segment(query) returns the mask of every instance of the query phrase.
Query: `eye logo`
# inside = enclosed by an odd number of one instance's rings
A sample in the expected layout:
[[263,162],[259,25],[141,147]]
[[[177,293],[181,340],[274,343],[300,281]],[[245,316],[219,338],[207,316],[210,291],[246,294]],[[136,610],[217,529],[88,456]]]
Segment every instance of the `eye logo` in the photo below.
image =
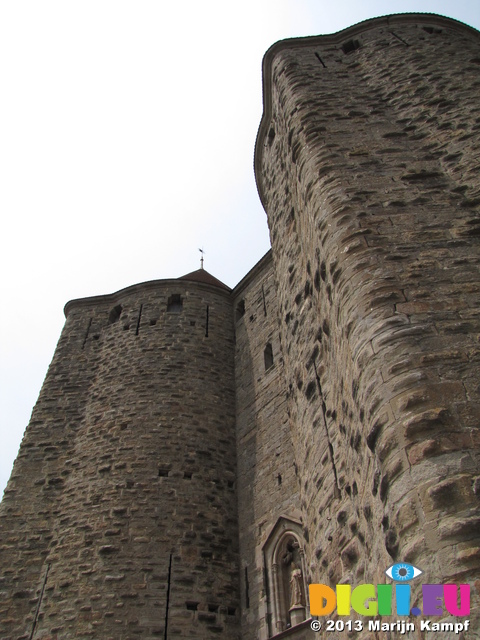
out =
[[397,582],[407,582],[417,577],[424,572],[410,564],[406,563],[396,563],[389,567],[385,572],[387,576]]
[[[451,616],[467,616],[470,612],[470,584],[421,584],[421,609],[417,606],[411,607],[411,588],[410,581],[424,573],[422,570],[406,562],[399,562],[390,566],[384,573],[396,584],[360,584],[353,589],[349,584],[337,584],[335,592],[330,586],[323,584],[309,584],[310,602],[310,613],[314,616],[324,616],[333,612],[336,606],[338,616],[349,616],[352,608],[357,614],[365,616],[391,616],[394,603],[397,616],[444,616],[443,604]],[[470,621],[465,621],[466,630]],[[373,630],[380,630],[379,626]]]

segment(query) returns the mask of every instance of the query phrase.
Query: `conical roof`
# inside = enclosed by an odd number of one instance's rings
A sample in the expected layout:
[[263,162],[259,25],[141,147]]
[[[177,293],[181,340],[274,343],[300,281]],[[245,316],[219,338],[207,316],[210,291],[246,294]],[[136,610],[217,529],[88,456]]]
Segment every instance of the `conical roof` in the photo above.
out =
[[219,287],[230,292],[230,288],[205,270],[202,268],[187,274],[177,279],[185,280],[194,281],[203,283]]

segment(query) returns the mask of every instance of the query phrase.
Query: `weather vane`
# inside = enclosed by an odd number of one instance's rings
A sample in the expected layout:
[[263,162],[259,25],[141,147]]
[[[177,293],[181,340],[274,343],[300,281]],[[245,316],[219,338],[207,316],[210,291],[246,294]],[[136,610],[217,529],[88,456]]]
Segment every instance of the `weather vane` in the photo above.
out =
[[201,261],[200,259],[201,265],[201,269],[203,269],[204,259],[204,253],[205,253],[203,248],[200,248],[198,249],[201,254]]

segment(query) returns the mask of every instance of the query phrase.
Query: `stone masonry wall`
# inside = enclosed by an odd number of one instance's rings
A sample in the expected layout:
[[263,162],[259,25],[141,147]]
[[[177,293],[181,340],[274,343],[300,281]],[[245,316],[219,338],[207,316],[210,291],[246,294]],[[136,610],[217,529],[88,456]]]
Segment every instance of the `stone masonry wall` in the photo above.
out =
[[[235,484],[233,329],[230,293],[220,288],[181,280],[141,284],[113,295],[68,303],[66,324],[2,503],[0,563],[2,570],[0,626],[1,638],[106,638],[163,637],[168,602],[168,632],[178,638],[238,638],[239,612],[238,577],[238,537]],[[182,308],[167,312],[167,302],[173,294],[181,296]]]
[[[198,640],[330,637],[310,631],[308,620],[290,628],[291,616],[273,624],[276,598],[272,575],[290,576],[292,561],[270,551],[290,525],[301,544],[302,569],[307,583],[385,583],[384,570],[396,561],[407,561],[424,571],[422,579],[413,582],[412,606],[420,606],[420,582],[469,583],[472,589],[471,638],[478,637],[480,545],[480,346],[480,180],[478,175],[480,114],[480,35],[451,19],[411,14],[375,19],[331,36],[284,41],[273,46],[264,59],[264,115],[258,136],[255,162],[258,188],[268,216],[273,248],[233,290],[182,279],[139,284],[112,295],[70,302],[66,308],[67,320],[0,507],[0,637],[4,640],[126,639],[164,637],[167,620],[169,637]],[[282,604],[290,608],[288,586]]]
[[308,531],[307,552],[311,582],[385,583],[384,570],[396,560],[410,562],[424,571],[423,582],[470,582],[472,591],[472,627],[479,610],[480,446],[479,312],[480,276],[479,270],[480,186],[478,173],[480,113],[479,34],[455,22],[427,16],[397,16],[374,20],[335,36],[278,43],[266,57],[264,69],[267,108],[257,142],[257,182],[269,219],[276,277],[290,421],[301,483],[300,494],[304,525]]
[[[280,347],[275,281],[273,275],[271,254],[267,255],[234,290],[234,307],[236,311],[236,406],[240,550],[241,560],[242,636],[244,640],[270,637],[268,619],[271,614],[271,591],[266,583],[265,560],[262,549],[268,535],[280,516],[300,517],[298,485],[295,473],[295,461],[287,415],[282,353]],[[267,370],[263,352],[267,344],[272,344],[273,365]]]
[[[92,349],[81,350],[86,328],[84,318],[72,316],[67,320],[24,438],[0,507],[0,630],[3,638],[29,638],[36,616],[40,595],[43,590],[48,568],[47,558],[53,545],[57,544],[56,536],[61,516],[60,502],[65,483],[71,472],[76,430],[83,418],[83,408],[87,402],[88,390],[93,381],[98,352]],[[92,333],[101,330],[96,322],[92,327]]]

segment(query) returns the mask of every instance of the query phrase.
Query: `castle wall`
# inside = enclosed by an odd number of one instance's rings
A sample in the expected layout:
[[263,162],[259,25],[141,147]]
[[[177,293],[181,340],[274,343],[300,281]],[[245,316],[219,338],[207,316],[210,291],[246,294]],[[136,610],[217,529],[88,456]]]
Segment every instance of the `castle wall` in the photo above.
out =
[[[2,531],[1,566],[9,568],[4,575],[0,621],[2,636],[14,637],[97,638],[163,637],[167,611],[169,633],[180,638],[238,637],[238,538],[235,486],[233,331],[230,293],[217,287],[177,280],[138,285],[112,296],[76,301],[67,305],[67,321],[2,504],[2,520],[9,531]],[[183,303],[167,312],[167,302],[174,293]]]
[[478,610],[479,454],[479,255],[478,246],[480,185],[478,175],[479,139],[479,33],[451,21],[417,16],[395,16],[368,22],[336,35],[279,43],[268,52],[264,65],[266,110],[259,134],[256,153],[257,182],[269,219],[281,325],[281,339],[295,457],[299,469],[301,506],[307,535],[306,550],[311,582],[384,583],[384,570],[396,560],[407,561],[424,570],[425,582],[471,582],[473,611]]
[[[245,640],[269,637],[274,629],[272,618],[272,585],[268,584],[263,547],[271,530],[280,516],[300,517],[297,479],[295,473],[295,461],[288,420],[282,357],[280,346],[276,293],[271,254],[267,255],[234,290],[236,346],[235,366],[236,378],[236,417],[237,433],[240,552],[241,558],[242,636]],[[272,345],[273,363],[265,362],[265,347]]]
[[480,233],[478,33],[449,19],[411,14],[376,19],[331,36],[284,41],[273,46],[264,59],[265,112],[258,136],[255,161],[258,188],[268,216],[273,248],[231,292],[202,271],[199,277],[139,284],[112,295],[73,301],[66,306],[67,319],[0,508],[0,637],[30,639],[165,637],[165,624],[171,637],[199,639],[321,638],[309,628],[308,583],[385,583],[384,571],[397,560],[412,563],[425,573],[413,586],[415,607],[421,583],[469,583],[472,589],[471,626],[475,629],[479,608],[480,385],[479,364]]
[[[51,364],[22,443],[0,507],[0,629],[2,636],[30,638],[30,633],[36,619],[40,596],[46,585],[49,565],[47,558],[52,548],[58,544],[58,530],[67,526],[62,517],[70,517],[62,512],[61,503],[65,484],[72,471],[76,435],[83,418],[83,410],[88,401],[88,392],[94,379],[99,351],[92,349],[81,350],[87,326],[83,318],[71,316],[67,321],[60,338]],[[97,321],[92,327],[92,333],[101,330]]]

